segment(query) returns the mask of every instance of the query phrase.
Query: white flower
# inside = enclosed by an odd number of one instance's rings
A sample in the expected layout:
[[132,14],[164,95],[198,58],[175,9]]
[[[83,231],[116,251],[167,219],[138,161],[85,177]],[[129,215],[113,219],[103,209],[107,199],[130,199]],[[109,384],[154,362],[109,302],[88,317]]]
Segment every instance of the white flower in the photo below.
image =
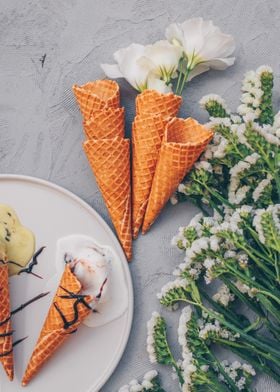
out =
[[155,370],[150,370],[152,371],[147,371],[149,372],[145,373],[144,378],[144,380],[151,381],[158,376],[158,372]]
[[209,162],[205,161],[199,161],[194,164],[196,165],[194,165],[197,170],[201,170],[200,169],[210,172],[208,173],[212,173],[213,171],[212,165]]
[[170,80],[175,74],[182,52],[180,48],[170,44],[168,41],[159,41],[154,44],[145,46],[138,44],[132,44],[126,48],[123,48],[115,52],[113,56],[117,63],[118,64],[101,64],[101,67],[107,76],[113,78],[125,78],[133,87],[139,91],[149,88],[165,93],[170,92],[171,88],[169,85]]
[[256,71],[256,73],[259,77],[260,76],[264,73],[273,73],[273,71],[271,67],[266,65],[264,65],[260,66]]
[[263,193],[266,187],[270,185],[273,178],[272,177],[269,173],[267,177],[261,181],[260,182],[255,189],[252,195],[254,201],[257,202]]
[[209,102],[215,102],[221,106],[222,106],[224,110],[228,113],[229,113],[229,109],[228,109],[224,99],[218,95],[216,94],[208,94],[201,98],[201,99],[199,102],[200,105],[202,109],[206,109]]
[[133,44],[132,44],[126,48],[123,48],[115,52],[113,56],[117,64],[109,65],[111,64],[101,64],[101,67],[107,76],[111,78],[124,78],[137,90],[141,91],[147,87],[148,81],[148,77],[151,71],[150,65],[144,62],[141,62],[141,59],[144,55],[145,50],[145,46],[138,44]]
[[235,49],[235,44],[232,36],[222,33],[220,29],[214,25],[212,21],[205,21],[201,18],[195,18],[184,21],[182,24],[174,23],[168,26],[166,30],[166,37],[172,44],[183,47],[188,63],[188,69],[194,69],[192,76],[191,74],[189,79],[212,68],[214,69],[223,70],[234,63],[235,59],[234,57],[229,57]]
[[230,291],[228,287],[224,284],[222,284],[219,289],[217,293],[212,297],[214,301],[226,307],[228,306],[230,302],[234,301],[235,297],[234,296]]
[[144,55],[140,62],[147,62],[147,65],[149,65],[155,75],[159,78],[161,78],[167,82],[169,82],[172,77],[174,77],[182,54],[182,48],[175,46],[171,44],[167,40],[162,40],[154,43],[154,44],[145,46]]
[[155,349],[154,333],[154,329],[157,324],[158,320],[159,320],[160,316],[158,312],[153,312],[152,315],[151,319],[147,322],[147,342],[146,340],[147,346],[147,350],[149,357],[150,362],[152,363],[156,363],[157,361]]

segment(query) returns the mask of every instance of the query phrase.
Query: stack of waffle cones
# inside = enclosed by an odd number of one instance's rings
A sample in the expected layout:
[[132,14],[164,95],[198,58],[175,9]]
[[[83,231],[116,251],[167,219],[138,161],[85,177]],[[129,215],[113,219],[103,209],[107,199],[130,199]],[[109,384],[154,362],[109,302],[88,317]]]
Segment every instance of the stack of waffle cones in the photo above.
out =
[[165,127],[170,119],[176,115],[180,107],[181,101],[181,97],[175,95],[171,93],[167,94],[163,94],[153,90],[146,90],[136,98],[136,116],[133,123],[132,138],[133,153],[132,172],[132,179],[133,183],[132,194],[132,204],[133,208],[132,223],[132,227],[133,239],[137,238],[140,229],[143,222],[149,198],[163,137]]
[[36,345],[28,364],[24,375],[22,381],[23,386],[27,385],[30,381],[38,372],[41,368],[64,342],[70,338],[91,311],[90,304],[92,297],[79,295],[81,290],[81,285],[79,281],[71,271],[70,267],[66,265],[65,269],[60,281],[59,286],[53,300]]
[[124,138],[124,109],[120,107],[120,95],[118,83],[108,80],[98,80],[100,81],[91,82],[81,86],[74,85],[73,90],[81,110],[84,122],[84,128],[86,139],[83,146],[91,167],[93,171],[114,225],[121,244],[129,261],[132,256],[131,211],[130,159],[130,140]]
[[192,118],[184,119],[174,117],[167,124],[165,128],[162,143],[160,149],[154,177],[142,228],[142,232],[146,233],[159,214],[162,209],[171,196],[176,190],[179,184],[190,170],[201,154],[213,136],[212,132],[200,124]]
[[191,168],[213,136],[212,132],[191,118],[184,120],[175,117],[181,104],[181,98],[171,93],[164,94],[151,90],[146,90],[136,98],[136,115],[133,125],[133,133],[132,137],[133,153],[132,175],[133,183],[132,197],[133,213],[133,238],[136,238],[142,224],[142,233],[146,233],[170,197],[177,188],[179,184]]
[[124,109],[119,107],[119,87],[114,81],[104,80],[73,87],[84,120],[84,129],[87,140],[84,144],[84,148],[111,217],[124,250],[129,261],[132,255],[131,246],[131,239],[137,237],[142,225],[142,233],[146,232],[157,217],[167,201],[195,162],[212,137],[213,133],[192,119],[185,120],[176,118],[182,99],[173,93],[163,94],[154,90],[146,90],[137,96],[136,103],[136,116],[133,123],[132,132],[132,218],[130,204],[130,179],[129,140],[124,138]]

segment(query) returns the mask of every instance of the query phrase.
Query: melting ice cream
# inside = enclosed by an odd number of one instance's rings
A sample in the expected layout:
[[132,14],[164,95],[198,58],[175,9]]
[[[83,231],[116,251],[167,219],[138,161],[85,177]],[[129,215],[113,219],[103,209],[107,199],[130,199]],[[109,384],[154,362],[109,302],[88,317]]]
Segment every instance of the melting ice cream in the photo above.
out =
[[82,235],[71,235],[58,240],[57,249],[57,266],[60,272],[64,267],[66,262],[69,264],[73,272],[81,283],[82,287],[82,294],[87,294],[92,296],[93,300],[91,304],[94,311],[84,322],[87,326],[94,327],[100,326],[106,324],[119,317],[124,313],[128,306],[128,291],[123,268],[121,262],[110,247],[100,246],[90,237]]

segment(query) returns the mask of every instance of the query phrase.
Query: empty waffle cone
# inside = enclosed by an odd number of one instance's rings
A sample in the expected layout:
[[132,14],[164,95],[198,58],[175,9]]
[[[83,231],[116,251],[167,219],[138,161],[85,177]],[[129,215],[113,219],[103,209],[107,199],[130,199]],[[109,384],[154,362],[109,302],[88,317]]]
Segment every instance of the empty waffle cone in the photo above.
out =
[[130,174],[130,144],[129,139],[125,139],[117,137],[112,139],[87,140],[84,144],[84,149],[92,169],[94,173],[99,187],[115,228],[120,242],[124,250],[128,260],[130,260],[132,256],[131,214],[131,197]]
[[134,240],[138,234],[143,221],[151,189],[162,140],[165,126],[167,122],[160,114],[144,114],[136,116],[133,123],[132,138],[132,157],[133,155],[132,164],[132,231]]
[[92,139],[113,138],[117,136],[124,137],[124,120],[125,122],[124,113],[124,108],[105,108],[107,109],[98,110],[93,113],[89,120],[84,121],[84,127],[85,133],[88,139]]
[[213,132],[200,124],[192,118],[185,119],[173,118],[167,125],[165,130],[154,177],[152,187],[146,212],[142,229],[143,234],[147,232],[169,199],[185,176],[190,170],[201,154],[213,136]]
[[103,80],[99,80],[87,83],[81,86],[73,85],[73,91],[80,107],[80,110],[83,116],[84,120],[89,120],[96,110],[112,107],[110,108],[118,108],[120,105],[120,92],[118,84],[114,81],[105,79]]
[[8,265],[3,263],[0,267],[0,360],[7,375],[12,382],[14,373],[13,348],[13,343],[11,321],[10,303],[9,288],[9,284]]
[[[55,295],[34,350],[30,359],[22,381],[23,386],[27,385],[33,377],[37,374],[40,369],[51,357],[55,352],[69,337],[74,336],[74,333],[83,321],[89,314],[92,311],[89,305],[92,299],[90,296],[83,296],[77,297],[81,290],[81,285],[79,281],[71,271],[70,267],[66,265],[64,272],[60,281],[59,286]],[[78,309],[78,318],[75,314],[75,309]]]
[[165,117],[172,117],[176,116],[179,110],[183,98],[172,93],[163,94],[155,90],[151,90],[147,89],[137,96],[136,101],[136,111],[137,115],[141,114],[160,114]]

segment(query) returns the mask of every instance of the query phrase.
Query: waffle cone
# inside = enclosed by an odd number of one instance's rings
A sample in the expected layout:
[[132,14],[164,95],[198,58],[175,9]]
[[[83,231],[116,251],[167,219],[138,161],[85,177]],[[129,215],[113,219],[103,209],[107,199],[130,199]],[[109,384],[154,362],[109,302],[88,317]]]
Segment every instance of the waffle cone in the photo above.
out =
[[84,127],[85,133],[88,139],[102,139],[113,138],[117,136],[124,137],[124,108],[105,108],[107,109],[98,110],[93,113],[89,120],[84,121]]
[[73,87],[73,91],[79,105],[81,113],[82,113],[84,120],[89,120],[92,115],[97,110],[98,110],[110,107],[113,108],[118,108],[120,105],[120,92],[118,84],[114,81],[105,79],[103,80],[98,80],[93,82],[89,82],[81,86],[75,85]]
[[[33,377],[37,374],[40,369],[51,357],[55,352],[70,336],[74,336],[76,330],[91,311],[88,307],[81,303],[77,304],[78,313],[78,317],[75,322],[75,307],[74,305],[77,300],[76,298],[62,298],[62,296],[66,296],[69,294],[63,289],[65,289],[74,294],[79,294],[81,290],[81,285],[79,281],[71,271],[70,267],[66,265],[64,272],[60,281],[59,286],[53,300],[36,345],[29,362],[22,381],[23,386],[27,385]],[[61,316],[57,309],[56,304],[65,316],[66,320],[70,321],[74,320],[73,324],[66,328]],[[84,299],[87,304],[90,304],[92,298],[87,295]]]
[[136,111],[137,115],[140,114],[160,114],[165,117],[172,117],[176,116],[179,110],[183,98],[172,93],[163,94],[155,90],[151,90],[147,89],[137,96],[136,101]]
[[174,118],[167,124],[165,131],[160,151],[151,191],[143,225],[142,232],[146,233],[159,214],[166,203],[177,188],[179,184],[190,170],[213,136],[212,132],[191,118],[186,119]]
[[89,140],[84,143],[84,149],[92,169],[110,215],[120,241],[125,252],[128,260],[130,260],[132,256],[131,216],[130,166],[130,146],[129,139],[116,137],[113,139],[107,139]]
[[[9,284],[8,265],[4,264],[0,266],[0,325],[0,334],[4,334],[8,333],[12,331],[10,316],[11,316],[10,307]],[[13,339],[11,334],[10,336],[0,337],[0,360],[7,375],[12,382],[14,373],[13,348]],[[7,320],[7,322],[3,321]]]
[[143,221],[147,205],[158,158],[165,126],[167,122],[160,114],[143,114],[135,117],[133,125],[132,138],[132,149],[133,153],[132,168],[132,231],[134,240],[138,234]]

